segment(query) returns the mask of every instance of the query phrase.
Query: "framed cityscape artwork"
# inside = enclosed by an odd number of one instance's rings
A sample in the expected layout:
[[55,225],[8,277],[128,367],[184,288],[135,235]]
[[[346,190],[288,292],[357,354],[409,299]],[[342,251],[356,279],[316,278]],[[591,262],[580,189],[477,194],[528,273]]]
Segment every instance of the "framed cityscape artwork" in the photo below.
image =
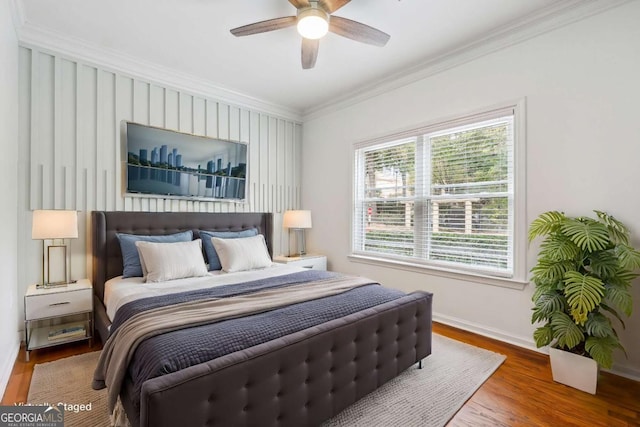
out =
[[247,144],[222,140],[128,122],[123,122],[126,154],[126,193],[170,198],[204,199],[205,200],[218,199],[242,201],[246,200]]

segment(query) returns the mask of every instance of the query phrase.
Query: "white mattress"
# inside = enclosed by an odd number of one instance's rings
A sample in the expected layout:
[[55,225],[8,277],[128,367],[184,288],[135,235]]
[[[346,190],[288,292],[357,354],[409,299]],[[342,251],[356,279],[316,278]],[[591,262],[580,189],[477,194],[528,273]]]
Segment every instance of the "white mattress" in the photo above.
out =
[[208,276],[173,280],[164,282],[145,283],[143,277],[136,277],[123,279],[121,275],[105,282],[104,302],[109,319],[113,321],[118,308],[127,303],[138,299],[200,289],[240,283],[288,274],[305,270],[304,268],[274,263],[271,267],[263,269],[232,273],[226,273],[219,271],[209,272]]

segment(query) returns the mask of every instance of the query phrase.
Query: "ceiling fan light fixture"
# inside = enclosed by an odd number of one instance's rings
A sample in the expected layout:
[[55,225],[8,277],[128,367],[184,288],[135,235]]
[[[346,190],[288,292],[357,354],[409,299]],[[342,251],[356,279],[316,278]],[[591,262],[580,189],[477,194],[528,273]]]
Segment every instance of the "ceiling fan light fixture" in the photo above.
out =
[[349,3],[352,0],[289,0],[287,1],[297,9],[297,16],[288,16],[256,22],[235,28],[230,30],[231,34],[237,37],[269,32],[291,27],[297,24],[297,30],[302,37],[301,56],[301,64],[303,69],[310,69],[314,67],[318,56],[318,50],[320,39],[326,35],[328,31],[345,38],[375,46],[385,46],[391,36],[382,31],[362,23],[337,16],[331,14]]
[[312,7],[301,10],[298,15],[297,30],[302,37],[313,40],[322,38],[327,34],[329,26],[329,15],[323,10],[312,6]]

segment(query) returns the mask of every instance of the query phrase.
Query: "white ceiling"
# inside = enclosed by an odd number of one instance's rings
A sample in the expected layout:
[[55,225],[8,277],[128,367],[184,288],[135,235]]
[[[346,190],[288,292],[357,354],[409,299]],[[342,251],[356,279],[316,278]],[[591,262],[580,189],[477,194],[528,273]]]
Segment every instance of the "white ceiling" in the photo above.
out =
[[321,42],[317,63],[314,69],[302,70],[300,62],[301,38],[293,27],[272,32],[238,38],[229,34],[231,28],[262,20],[295,14],[295,8],[285,0],[17,0],[25,27],[38,28],[95,48],[118,53],[208,81],[219,87],[303,113],[308,112],[359,91],[374,88],[376,83],[390,76],[399,76],[459,48],[536,18],[547,16],[560,5],[576,3],[576,0],[353,0],[334,14],[373,26],[391,35],[390,43],[381,48],[362,44],[330,33]]

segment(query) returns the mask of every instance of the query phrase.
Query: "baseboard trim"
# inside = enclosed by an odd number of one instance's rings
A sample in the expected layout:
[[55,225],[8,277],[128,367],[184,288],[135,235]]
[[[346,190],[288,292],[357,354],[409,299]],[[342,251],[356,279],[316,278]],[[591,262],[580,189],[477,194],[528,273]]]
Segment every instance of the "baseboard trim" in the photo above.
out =
[[[502,330],[487,327],[477,323],[471,322],[451,316],[438,313],[433,313],[433,320],[440,323],[500,341],[543,354],[548,354],[548,348],[537,348],[533,340],[529,338],[515,335]],[[640,370],[632,367],[619,365],[614,365],[612,369],[603,369],[603,371],[632,380],[640,382]]]
[[433,320],[443,324],[465,330],[480,335],[534,351],[541,353],[549,353],[541,349],[537,349],[532,339],[514,335],[505,331],[487,327],[477,323],[471,322],[451,316],[438,313],[433,313]]
[[640,382],[640,370],[631,367],[625,366],[619,366],[613,365],[612,369],[606,370],[603,369],[603,371],[619,376],[636,381]]
[[20,340],[15,340],[11,348],[6,352],[2,353],[7,356],[5,359],[0,361],[0,396],[4,396],[5,391],[10,378],[18,353],[20,349]]

